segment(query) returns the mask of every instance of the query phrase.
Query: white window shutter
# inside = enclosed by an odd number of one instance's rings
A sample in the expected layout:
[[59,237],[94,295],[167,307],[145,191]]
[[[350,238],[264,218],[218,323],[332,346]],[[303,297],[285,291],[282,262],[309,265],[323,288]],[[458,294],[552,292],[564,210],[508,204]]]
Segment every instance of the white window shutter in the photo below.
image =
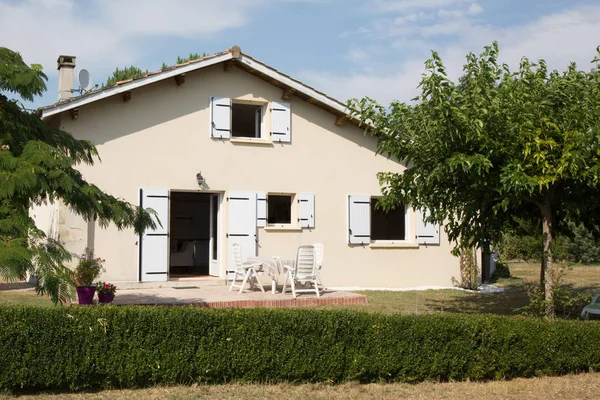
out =
[[241,245],[242,255],[244,258],[256,256],[256,221],[256,213],[257,209],[256,202],[256,193],[243,191],[229,191],[227,195],[228,213],[228,230],[227,234],[228,242],[228,279],[232,279],[235,268],[233,257],[233,244],[237,244]]
[[370,196],[364,195],[350,195],[348,199],[349,225],[349,244],[359,244],[370,243]]
[[265,227],[267,223],[267,194],[264,192],[256,192],[256,227]]
[[315,213],[315,209],[314,194],[301,193],[298,195],[299,209],[299,223],[300,227],[307,228],[315,228],[315,219],[314,217]]
[[169,257],[169,235],[168,231],[169,223],[169,193],[168,189],[140,189],[140,205],[145,209],[150,208],[156,212],[160,224],[153,230],[146,230],[140,238],[139,265],[139,280],[143,282],[152,281],[167,281],[168,277]]
[[439,224],[430,224],[425,222],[424,220],[429,214],[427,210],[423,211],[417,209],[417,240],[419,244],[440,244],[439,233],[440,228]]
[[273,142],[291,143],[291,120],[290,103],[271,102],[271,138]]
[[211,128],[210,126],[210,134],[212,138],[230,139],[231,135],[231,98],[210,97],[211,108],[210,119]]

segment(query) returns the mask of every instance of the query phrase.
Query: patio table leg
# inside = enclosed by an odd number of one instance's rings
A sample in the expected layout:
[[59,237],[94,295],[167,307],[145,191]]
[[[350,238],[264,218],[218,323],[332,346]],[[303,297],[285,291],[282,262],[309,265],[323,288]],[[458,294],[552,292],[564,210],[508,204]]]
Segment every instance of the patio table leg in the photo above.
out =
[[272,294],[275,294],[276,292],[276,286],[277,282],[273,276],[272,279],[272,284],[271,288]]

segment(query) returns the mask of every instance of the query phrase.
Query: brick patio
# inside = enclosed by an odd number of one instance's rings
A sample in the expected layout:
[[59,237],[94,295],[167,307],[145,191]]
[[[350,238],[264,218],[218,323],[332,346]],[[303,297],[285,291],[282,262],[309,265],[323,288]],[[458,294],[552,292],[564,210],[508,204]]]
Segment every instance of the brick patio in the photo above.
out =
[[173,306],[188,305],[206,308],[222,308],[279,307],[296,307],[337,304],[346,305],[367,303],[367,296],[350,292],[326,290],[321,292],[320,298],[313,294],[300,293],[295,300],[292,296],[290,291],[283,295],[280,291],[274,295],[269,291],[263,293],[258,290],[254,291],[246,290],[240,295],[237,291],[229,292],[228,286],[207,286],[195,287],[191,285],[184,288],[171,288],[140,289],[118,290],[114,302],[118,305],[168,305]]

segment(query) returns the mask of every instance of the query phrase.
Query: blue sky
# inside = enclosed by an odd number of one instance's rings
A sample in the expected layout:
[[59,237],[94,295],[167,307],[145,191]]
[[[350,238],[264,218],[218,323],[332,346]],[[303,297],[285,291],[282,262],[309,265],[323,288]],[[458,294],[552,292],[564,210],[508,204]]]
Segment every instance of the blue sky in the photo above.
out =
[[589,69],[600,39],[600,1],[588,0],[304,0],[59,0],[0,0],[0,45],[19,51],[27,63],[41,63],[49,77],[47,93],[27,107],[35,107],[55,102],[57,83],[56,59],[59,54],[77,55],[77,67],[89,69],[95,83],[101,83],[117,67],[132,65],[151,70],[159,69],[162,62],[173,63],[178,56],[196,52],[214,53],[238,44],[248,54],[343,101],[351,97],[370,96],[385,104],[394,99],[407,101],[415,95],[424,63],[433,49],[440,53],[453,77],[459,77],[465,54],[479,51],[494,40],[499,41],[502,60],[515,67],[523,55],[533,59],[544,58],[552,68],[562,69],[571,61],[576,61],[582,69]]

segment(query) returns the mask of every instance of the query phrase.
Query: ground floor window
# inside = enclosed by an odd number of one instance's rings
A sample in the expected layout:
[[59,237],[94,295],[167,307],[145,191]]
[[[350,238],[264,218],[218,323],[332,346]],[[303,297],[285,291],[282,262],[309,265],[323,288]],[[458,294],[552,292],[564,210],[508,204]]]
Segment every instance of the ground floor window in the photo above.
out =
[[270,193],[267,198],[267,224],[291,224],[292,208],[292,195],[280,194],[275,195]]
[[406,211],[404,205],[397,205],[394,209],[385,211],[381,207],[377,205],[378,198],[371,198],[370,205],[370,219],[371,223],[370,230],[370,235],[371,241],[386,240],[406,240]]

